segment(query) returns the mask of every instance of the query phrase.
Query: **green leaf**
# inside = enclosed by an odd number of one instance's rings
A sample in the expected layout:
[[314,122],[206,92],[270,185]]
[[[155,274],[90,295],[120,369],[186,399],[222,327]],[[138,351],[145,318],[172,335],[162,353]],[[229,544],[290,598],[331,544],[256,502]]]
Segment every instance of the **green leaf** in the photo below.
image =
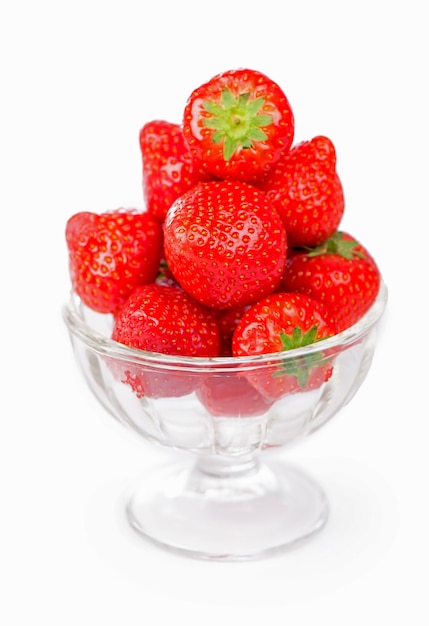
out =
[[214,102],[210,101],[207,101],[202,103],[205,110],[214,116],[221,117],[223,116],[224,110],[221,106]]
[[253,147],[253,144],[250,138],[241,141],[241,145],[243,149],[248,149]]
[[[256,116],[259,110],[260,110],[264,103],[264,98],[262,97],[258,97],[249,103],[248,108],[249,115],[254,116]],[[265,116],[270,118],[270,123],[272,123],[272,119],[271,116]],[[261,117],[263,116],[259,116],[257,117]]]
[[316,338],[318,329],[317,325],[313,325],[303,336],[301,342],[301,346],[304,346],[309,345],[316,342]]
[[205,121],[204,125],[208,128],[217,129],[221,129],[222,127],[222,122],[223,121],[218,118],[215,117],[211,118],[207,118]]
[[224,132],[220,130],[219,130],[212,134],[212,141],[214,144],[218,144],[219,143],[223,140],[224,136]]
[[240,94],[238,100],[238,106],[240,107],[244,107],[246,106],[248,101],[249,101],[250,95],[249,93],[244,93],[246,94]]
[[268,115],[258,115],[252,121],[252,125],[258,126],[259,127],[263,127],[271,125],[273,123],[273,119],[272,116]]
[[311,370],[309,367],[302,367],[298,369],[297,376],[297,380],[299,385],[303,390],[306,387],[308,380],[310,376]]
[[[231,109],[237,106],[237,101],[233,94],[232,93],[228,88],[224,88],[222,92],[222,103],[224,108],[227,109]],[[248,94],[243,94],[243,97],[247,97],[250,95]]]
[[261,130],[258,128],[251,128],[248,133],[248,137],[252,140],[259,141],[264,141],[268,138],[266,134]]
[[[295,376],[300,387],[305,389],[312,370],[315,366],[320,367],[328,363],[328,359],[324,358],[323,353],[319,351],[297,357],[286,359],[279,365],[278,369],[273,375],[273,377],[280,377],[286,375]],[[309,330],[303,333],[299,326],[295,326],[290,336],[283,332],[280,336],[284,352],[322,341],[326,338],[317,339],[317,333],[318,329],[317,325],[313,325]]]
[[300,327],[296,326],[293,328],[292,335],[288,335],[283,332],[280,335],[280,339],[284,350],[288,350],[302,347],[316,342],[322,340],[317,338],[318,327],[315,323],[309,330],[304,333]]
[[280,336],[281,341],[283,348],[283,350],[289,350],[294,348],[294,343],[292,337],[290,336],[285,333],[281,333]]
[[365,254],[355,249],[361,244],[356,240],[345,240],[343,232],[337,230],[329,239],[319,246],[312,248],[306,250],[309,257],[315,257],[324,254],[337,254],[349,260],[353,260],[355,257],[364,259],[366,258]]
[[223,156],[225,161],[229,161],[232,157],[236,150],[238,145],[238,141],[228,136],[225,139],[224,147],[223,152]]

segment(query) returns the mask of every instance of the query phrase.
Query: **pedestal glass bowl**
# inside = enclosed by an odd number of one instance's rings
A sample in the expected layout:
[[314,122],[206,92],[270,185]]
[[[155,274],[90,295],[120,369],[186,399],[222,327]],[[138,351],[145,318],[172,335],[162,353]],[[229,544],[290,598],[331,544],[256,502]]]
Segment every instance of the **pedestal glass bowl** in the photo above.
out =
[[[387,302],[387,289],[382,283],[376,302],[357,324],[336,336],[312,345],[282,353],[238,358],[185,358],[139,351],[111,341],[112,316],[93,313],[73,293],[62,311],[77,361],[89,386],[104,408],[120,422],[146,439],[172,449],[187,451],[181,462],[154,469],[134,493],[127,505],[128,520],[135,529],[158,544],[200,558],[234,560],[257,558],[296,544],[322,528],[328,516],[328,504],[322,489],[311,477],[268,454],[270,449],[282,447],[317,430],[351,400],[367,375],[375,349],[377,327]],[[290,384],[292,373],[309,361],[325,375],[302,389]]]

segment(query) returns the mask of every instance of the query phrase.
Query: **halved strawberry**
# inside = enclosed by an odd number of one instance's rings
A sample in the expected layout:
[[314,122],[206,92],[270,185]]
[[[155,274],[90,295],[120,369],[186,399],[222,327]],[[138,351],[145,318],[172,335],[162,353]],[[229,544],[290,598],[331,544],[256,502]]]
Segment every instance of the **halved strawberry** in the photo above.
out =
[[247,378],[264,397],[273,400],[283,395],[301,391],[306,391],[320,387],[332,375],[332,365],[322,350],[296,358],[292,353],[288,359],[288,351],[315,343],[336,333],[336,326],[324,304],[303,294],[279,292],[266,297],[251,307],[242,317],[233,335],[232,350],[235,357],[285,352],[284,361],[271,367],[250,369]]
[[148,211],[155,217],[161,221],[165,218],[166,212],[176,198],[199,181],[208,179],[208,175],[196,166],[183,136],[181,125],[162,120],[153,120],[142,127],[139,134],[139,140],[142,158],[143,184],[144,197]]
[[337,322],[338,333],[357,322],[371,306],[379,291],[381,277],[377,264],[366,248],[349,233],[338,231],[323,244],[313,249],[290,251],[287,261],[282,286],[284,290],[303,293],[323,302]]
[[194,298],[206,306],[223,309],[250,304],[273,292],[280,282],[284,269],[286,257],[286,233],[279,216],[262,191],[247,183],[236,181],[217,181],[198,184],[175,201],[168,212],[164,225],[164,244],[166,259],[174,276],[184,289]]
[[133,209],[119,209],[115,211],[98,214],[91,212],[81,212],[73,215],[66,223],[66,239],[69,255],[69,268],[72,285],[74,290],[88,307],[100,313],[114,313],[125,301],[136,286],[152,282],[157,275],[163,248],[163,238],[162,227],[158,221],[147,212],[143,213]]
[[219,178],[254,182],[271,170],[282,154],[290,148],[294,134],[294,118],[288,99],[278,84],[260,72],[249,69],[238,69],[224,72],[215,76],[192,92],[187,101],[183,118],[183,133],[195,160],[206,171]]
[[290,247],[317,246],[330,237],[338,228],[344,213],[345,203],[342,185],[336,169],[336,153],[332,140],[323,136],[318,136],[309,141],[305,141],[295,145],[267,177],[258,186],[265,191],[281,217],[288,235],[288,243]]

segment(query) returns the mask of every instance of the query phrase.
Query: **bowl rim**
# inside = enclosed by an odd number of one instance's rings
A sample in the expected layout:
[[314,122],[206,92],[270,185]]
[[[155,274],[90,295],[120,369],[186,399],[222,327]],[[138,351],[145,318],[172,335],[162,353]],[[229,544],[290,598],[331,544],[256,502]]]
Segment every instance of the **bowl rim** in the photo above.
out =
[[[286,361],[316,353],[321,353],[323,348],[323,354],[341,351],[357,342],[364,336],[379,322],[386,308],[388,296],[388,288],[381,278],[378,294],[373,304],[357,323],[337,334],[309,345],[287,351],[239,357],[224,356],[210,357],[199,357],[175,355],[145,351],[121,344],[93,329],[82,317],[79,311],[80,308],[89,310],[82,302],[75,292],[71,291],[68,300],[62,308],[62,316],[70,334],[84,342],[87,347],[101,355],[142,365],[152,365],[158,367],[201,370],[206,368],[219,370],[225,370],[264,366]],[[97,314],[106,316],[112,314]]]

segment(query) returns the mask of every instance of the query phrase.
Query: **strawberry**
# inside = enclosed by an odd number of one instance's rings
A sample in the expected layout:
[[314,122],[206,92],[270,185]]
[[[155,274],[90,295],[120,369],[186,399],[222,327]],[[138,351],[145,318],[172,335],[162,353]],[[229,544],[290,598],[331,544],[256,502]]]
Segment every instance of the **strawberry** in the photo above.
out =
[[148,213],[142,213],[132,209],[119,209],[115,211],[99,214],[88,212],[75,213],[66,223],[66,239],[69,255],[69,268],[72,285],[74,290],[88,307],[100,313],[114,313],[126,300],[134,288],[138,285],[152,282],[157,275],[162,252],[163,233],[161,224]]
[[277,213],[262,191],[251,185],[237,181],[212,181],[198,184],[175,201],[168,212],[164,225],[164,247],[167,262],[174,276],[186,292],[206,306],[223,309],[252,303],[274,291],[280,282],[285,267],[286,251],[286,235],[284,227]]
[[218,312],[217,319],[220,335],[220,356],[232,356],[232,339],[235,329],[243,314],[252,305],[243,305],[224,310]]
[[114,326],[112,333],[113,340],[140,350],[185,356],[213,357],[219,355],[219,332],[215,316],[207,309],[194,300],[184,291],[173,286],[153,284],[139,286],[133,291],[125,303],[115,315]]
[[337,322],[338,332],[342,331],[357,322],[370,307],[376,298],[380,284],[380,273],[375,261],[366,248],[348,233],[339,231],[321,245],[311,250],[294,250],[288,257],[283,282],[283,288],[306,294],[323,302]]
[[186,103],[183,119],[183,132],[195,161],[206,171],[218,178],[254,182],[270,171],[283,153],[289,150],[293,140],[294,130],[294,119],[291,107],[285,94],[275,82],[260,72],[249,69],[239,69],[224,72],[215,76],[192,92]]
[[[216,320],[213,314],[176,286],[153,284],[137,287],[120,310],[115,315],[112,339],[133,348],[151,352],[183,356],[212,357],[219,354],[219,333]],[[130,387],[137,397],[178,397],[191,393],[199,385],[199,375],[191,372],[187,374],[180,370],[157,368],[150,364],[131,364],[130,360],[122,362],[115,360],[110,363],[110,368],[116,378]]]
[[340,224],[344,211],[345,203],[342,185],[336,169],[336,153],[332,140],[323,136],[317,136],[311,140],[299,143],[290,150],[272,172],[258,186],[265,191],[279,213],[288,234],[288,243],[290,247],[317,246],[334,234]]
[[232,352],[235,357],[285,352],[285,360],[279,364],[267,369],[254,368],[246,376],[253,386],[268,399],[273,400],[283,395],[305,390],[311,390],[319,387],[328,380],[332,373],[332,365],[321,351],[313,352],[298,359],[292,355],[290,359],[287,358],[287,351],[315,343],[336,333],[336,326],[324,304],[305,295],[297,293],[280,292],[266,297],[246,311],[237,326],[232,339]]
[[139,134],[139,140],[142,158],[143,184],[144,197],[148,211],[155,217],[162,221],[165,217],[167,210],[175,199],[200,180],[204,180],[208,178],[207,174],[194,165],[192,157],[184,139],[181,126],[164,120],[153,120],[142,127]]
[[154,282],[157,284],[164,286],[172,286],[180,288],[180,286],[177,282],[172,273],[164,257],[161,260],[158,274]]
[[122,362],[116,359],[114,360],[106,357],[107,363],[115,378],[125,385],[130,388],[137,398],[175,398],[190,394],[198,387],[199,382],[197,374],[191,374],[187,375],[180,371],[168,371],[144,365],[139,365],[126,361]]
[[260,394],[249,382],[246,378],[239,374],[232,373],[229,377],[224,373],[218,376],[214,374],[206,377],[198,387],[196,393],[197,397],[210,414],[216,417],[233,417],[238,418],[262,415],[267,412],[272,404],[272,402]]

